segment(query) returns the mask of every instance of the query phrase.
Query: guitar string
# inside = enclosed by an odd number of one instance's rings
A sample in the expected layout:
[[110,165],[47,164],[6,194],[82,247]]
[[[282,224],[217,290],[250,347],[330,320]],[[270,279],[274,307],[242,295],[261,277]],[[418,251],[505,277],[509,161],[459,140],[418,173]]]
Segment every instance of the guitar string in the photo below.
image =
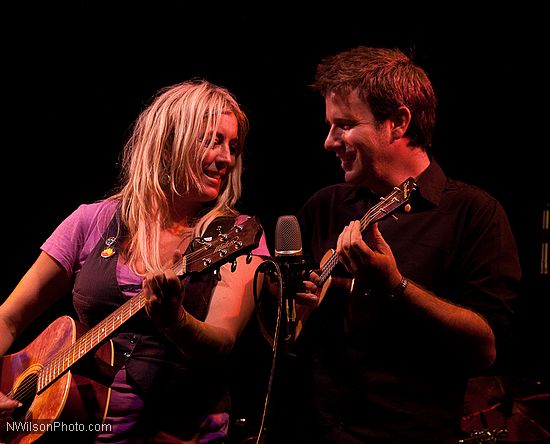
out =
[[[76,343],[72,344],[67,348],[54,355],[50,360],[46,361],[36,373],[36,385],[45,387],[62,374],[65,370],[76,362],[79,358],[87,353],[127,320],[133,313],[131,312],[141,309],[144,305],[144,299],[141,291],[133,298],[116,310],[91,330],[84,334]],[[23,399],[34,391],[34,378],[26,380],[27,384],[23,383],[17,391],[17,395]],[[202,254],[202,250],[206,250],[211,247],[205,246],[200,250],[189,254],[189,257],[198,256]],[[178,260],[172,268],[177,270],[182,264],[183,260]],[[113,324],[111,328],[106,328],[109,324]],[[94,336],[97,336],[96,344],[94,342]],[[191,259],[189,264],[197,260]],[[13,394],[11,390],[8,396]],[[100,334],[104,337],[100,339]],[[109,333],[104,332],[108,329]],[[42,379],[46,379],[45,383]]]
[[[144,306],[144,300],[142,291],[102,321],[95,327],[87,332],[75,343],[63,350],[57,353],[49,360],[42,364],[35,374],[29,375],[37,378],[29,378],[24,381],[16,392],[17,394],[17,400],[22,401],[29,395],[34,394],[35,390],[35,385],[40,387],[41,390],[50,384],[61,375],[71,366],[114,331],[136,312]],[[205,245],[204,247],[186,256],[191,259],[186,263],[192,264],[202,259],[203,251],[211,248],[211,245]],[[176,272],[183,263],[183,258],[175,263],[172,267]],[[13,388],[7,395],[13,397]],[[95,344],[94,342],[94,336],[98,336]],[[109,324],[113,324],[111,328],[106,328]],[[100,339],[100,335],[104,336]]]
[[[129,317],[133,316],[133,305],[138,305],[136,312],[143,308],[144,304],[143,291],[139,293],[121,306],[67,348],[54,354],[54,356],[39,367],[36,372],[29,374],[19,387],[14,398],[13,386],[6,395],[21,402],[29,395],[34,395],[41,379],[47,379],[42,384],[41,390],[48,386],[60,376],[71,366],[124,323]],[[204,252],[212,248],[214,244],[207,242],[199,249],[184,256],[171,267],[174,271],[182,273],[185,270],[179,270],[186,258],[186,264],[192,265],[200,261],[204,261]],[[112,329],[99,341],[99,332],[105,329],[99,327],[110,323],[114,324]],[[243,228],[244,223],[233,227],[233,230],[244,233]],[[93,345],[93,336],[98,329],[98,336],[97,343]],[[115,326],[115,318],[124,320]],[[89,350],[86,349],[86,341],[90,340]],[[75,357],[75,351],[78,345],[79,353]],[[219,237],[225,241],[224,236],[229,233],[225,233]],[[84,344],[84,351],[79,347]],[[129,308],[130,316],[127,316]],[[36,379],[31,377],[36,375]],[[207,266],[211,264],[203,264]],[[232,255],[227,255],[228,258]]]

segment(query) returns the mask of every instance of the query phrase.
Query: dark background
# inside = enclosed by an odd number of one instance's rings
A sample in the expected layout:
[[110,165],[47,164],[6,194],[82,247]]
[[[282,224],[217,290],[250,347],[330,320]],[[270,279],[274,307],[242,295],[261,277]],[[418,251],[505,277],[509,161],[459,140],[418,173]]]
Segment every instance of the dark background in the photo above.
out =
[[[433,152],[448,174],[482,187],[500,200],[508,213],[516,237],[524,272],[524,288],[519,312],[521,345],[512,363],[513,371],[530,378],[547,377],[548,319],[550,291],[539,275],[542,207],[550,198],[548,189],[547,132],[548,77],[546,73],[547,33],[543,15],[530,3],[481,9],[465,3],[426,7],[394,4],[374,7],[366,2],[301,6],[270,3],[255,7],[207,5],[199,6],[186,2],[116,3],[80,1],[65,5],[23,3],[2,11],[2,32],[4,169],[0,188],[4,197],[2,297],[6,297],[39,252],[39,246],[62,219],[80,203],[93,201],[107,194],[118,178],[118,156],[133,121],[157,89],[193,77],[202,77],[225,86],[234,92],[252,121],[246,152],[242,210],[260,216],[271,246],[277,217],[294,213],[315,189],[341,180],[340,168],[333,154],[322,150],[326,131],[323,100],[308,89],[319,58],[359,44],[397,47],[414,52],[416,61],[429,73],[439,99],[438,120]],[[257,353],[270,352],[260,340],[255,346]],[[258,361],[261,374],[270,363],[264,357]],[[261,400],[264,383],[254,397]],[[250,374],[255,360],[246,363]]]

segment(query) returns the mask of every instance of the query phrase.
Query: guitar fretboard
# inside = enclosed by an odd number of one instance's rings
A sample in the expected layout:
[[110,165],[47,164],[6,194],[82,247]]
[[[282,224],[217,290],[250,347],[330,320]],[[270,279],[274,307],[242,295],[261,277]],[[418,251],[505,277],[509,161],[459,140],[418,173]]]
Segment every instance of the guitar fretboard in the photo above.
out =
[[[38,376],[37,387],[38,394],[51,383],[66,371],[80,359],[110,336],[115,331],[145,306],[146,299],[142,291],[139,293],[129,299],[112,313],[96,325],[81,336],[74,344],[59,352],[50,360],[44,364]],[[185,274],[185,269],[186,259],[184,255],[181,260],[175,263],[172,268],[179,276]]]

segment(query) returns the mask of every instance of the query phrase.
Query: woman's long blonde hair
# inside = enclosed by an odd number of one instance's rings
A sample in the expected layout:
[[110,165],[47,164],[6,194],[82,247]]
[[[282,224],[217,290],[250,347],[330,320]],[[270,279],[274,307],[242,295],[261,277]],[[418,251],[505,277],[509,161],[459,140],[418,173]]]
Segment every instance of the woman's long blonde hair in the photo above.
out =
[[[138,260],[143,263],[147,271],[162,270],[163,266],[160,256],[159,243],[161,229],[173,223],[170,209],[172,196],[181,196],[193,189],[200,189],[203,158],[214,143],[221,116],[225,113],[233,113],[238,120],[238,153],[242,153],[245,138],[248,132],[248,120],[235,98],[227,89],[213,84],[205,80],[191,80],[161,89],[149,105],[139,116],[134,124],[133,131],[122,153],[122,181],[119,191],[109,199],[121,199],[121,223],[126,227],[128,236],[124,255],[129,266],[135,270]],[[238,155],[233,168],[225,179],[217,199],[203,205],[203,211],[196,217],[194,236],[200,236],[208,224],[218,215],[238,215],[234,207],[240,197],[241,189],[242,155]]]

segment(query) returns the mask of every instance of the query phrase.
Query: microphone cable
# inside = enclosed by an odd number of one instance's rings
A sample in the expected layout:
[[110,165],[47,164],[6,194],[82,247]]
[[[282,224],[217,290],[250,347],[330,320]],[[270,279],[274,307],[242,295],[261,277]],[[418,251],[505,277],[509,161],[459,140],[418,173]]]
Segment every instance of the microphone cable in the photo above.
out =
[[[272,358],[270,371],[262,416],[259,433],[256,439],[256,444],[261,444],[264,437],[264,433],[266,429],[266,423],[271,397],[272,388],[276,370],[280,331],[283,315],[283,280],[281,270],[279,264],[271,259],[267,259],[257,267],[254,277],[253,291],[257,317],[262,334],[272,348]],[[277,276],[278,287],[277,302],[277,315],[273,337],[270,335],[267,328],[263,317],[261,314],[261,303],[257,288],[258,276],[261,270],[269,279],[272,276]],[[271,266],[271,273],[268,272]]]

